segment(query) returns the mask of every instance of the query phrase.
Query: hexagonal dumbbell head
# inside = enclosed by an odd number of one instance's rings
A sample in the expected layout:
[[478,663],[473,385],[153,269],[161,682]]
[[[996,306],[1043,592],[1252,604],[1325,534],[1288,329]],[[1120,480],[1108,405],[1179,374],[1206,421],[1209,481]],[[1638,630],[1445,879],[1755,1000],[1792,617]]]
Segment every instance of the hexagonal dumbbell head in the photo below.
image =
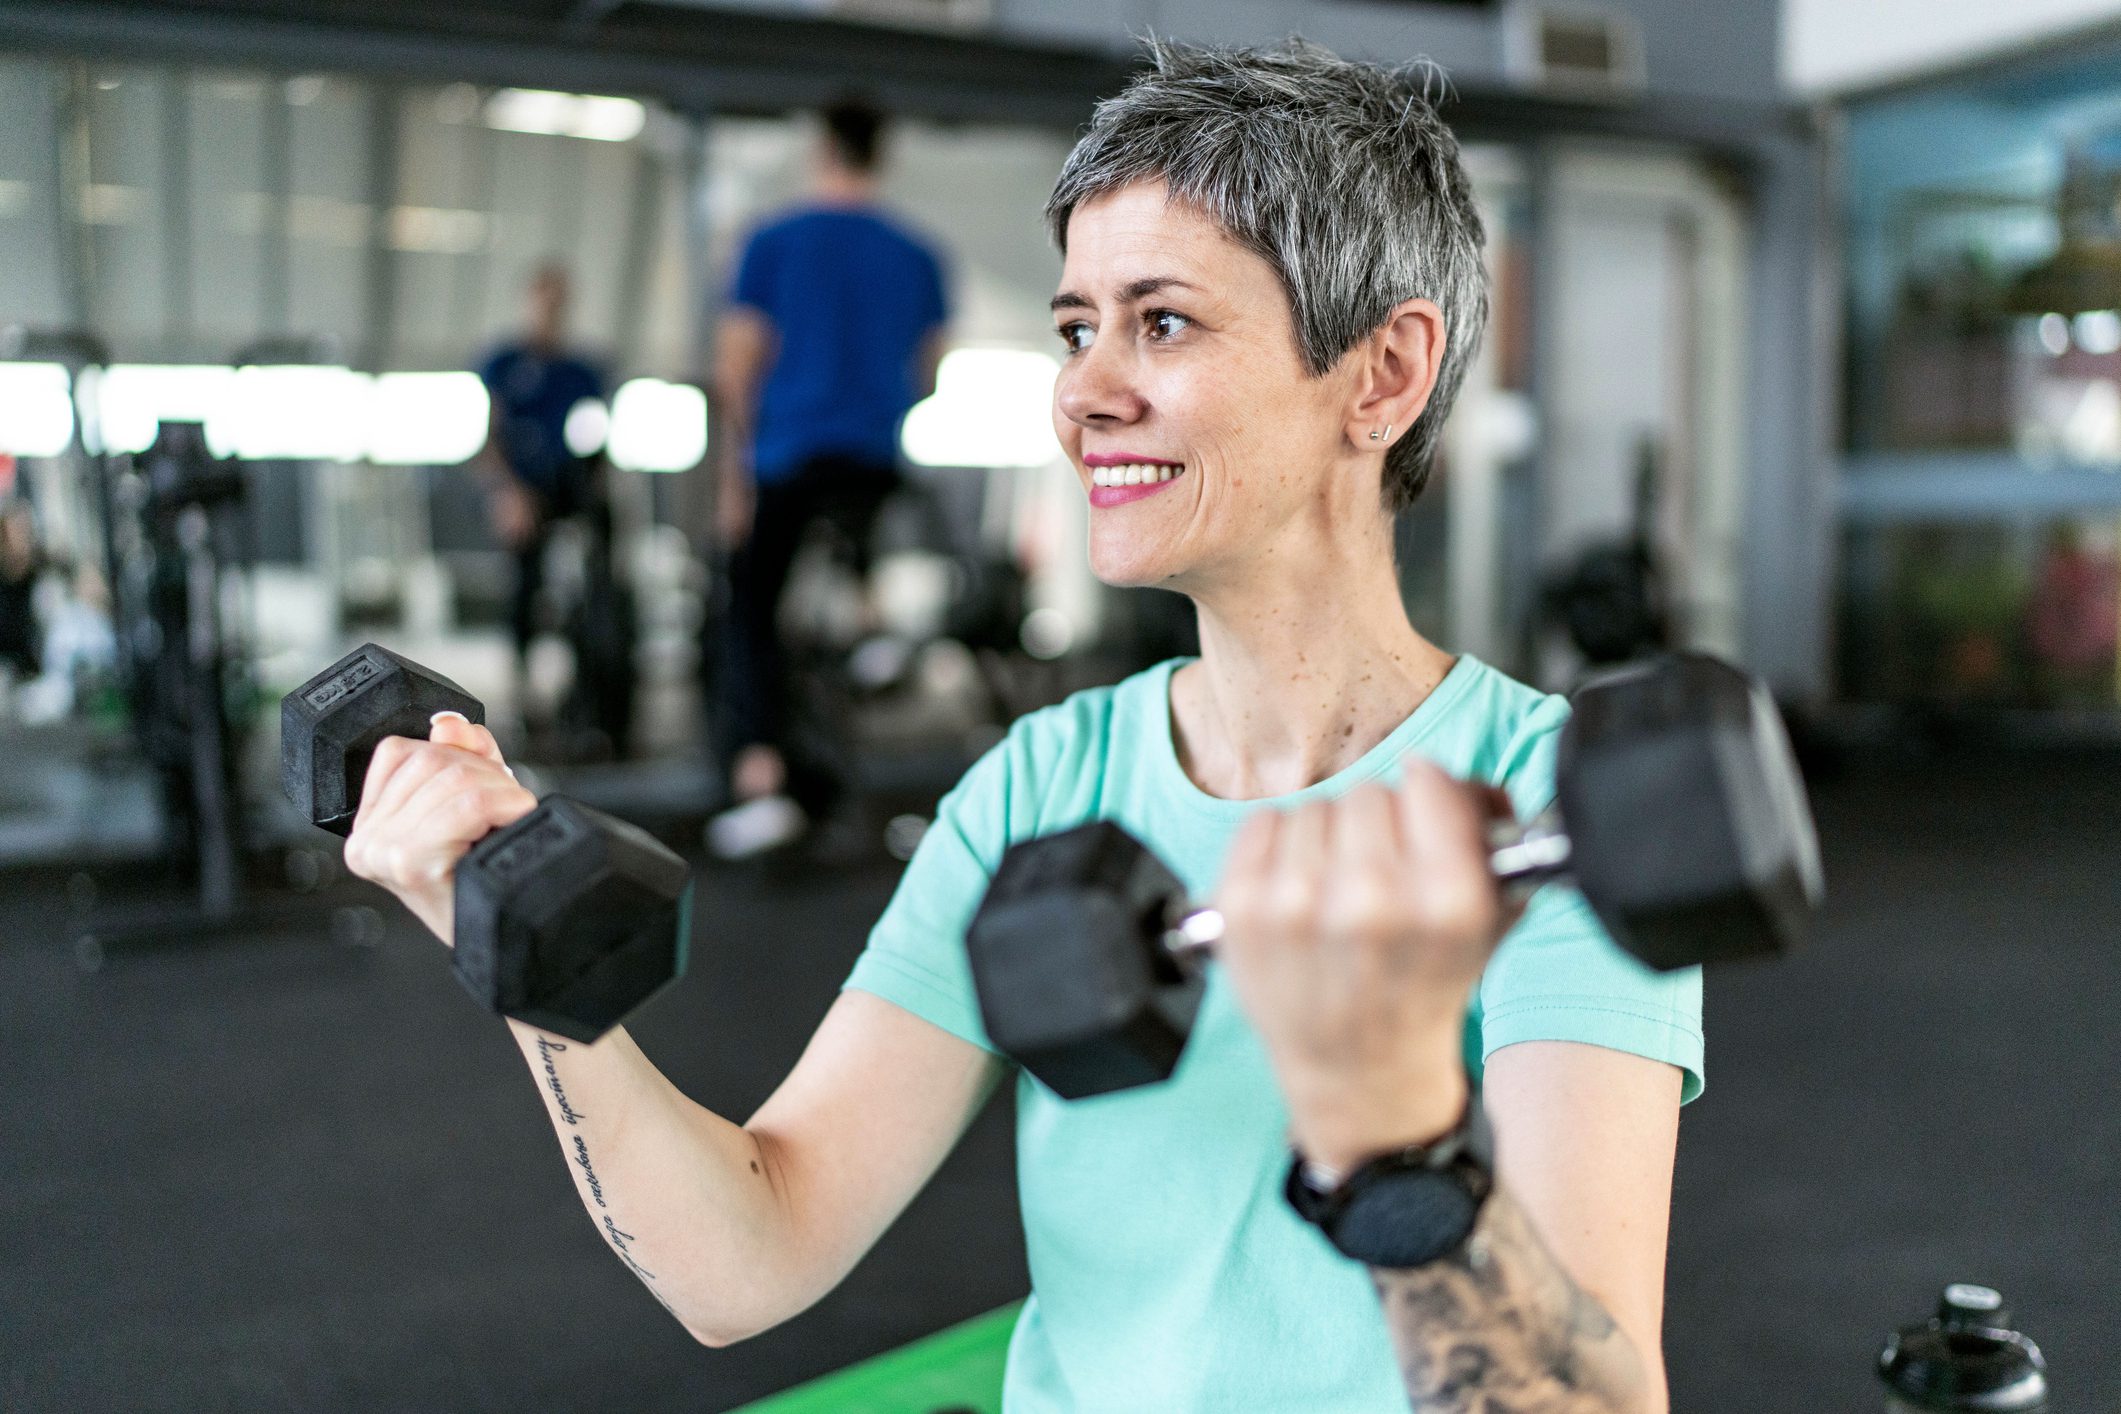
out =
[[1167,1079],[1175,1068],[1199,1004],[1200,981],[1177,963],[1161,942],[1172,906],[1183,898],[1183,885],[1140,843],[1115,823],[1097,822],[1016,844],[1006,852],[968,931],[968,956],[985,1027],[993,1043],[1063,1098],[1080,1098]]
[[683,973],[690,930],[690,888],[685,863],[645,831],[577,802],[554,796],[525,817],[483,838],[461,861],[456,872],[454,968],[460,980],[487,1008],[570,1039],[590,1042]]
[[376,746],[387,736],[427,737],[433,714],[446,710],[459,712],[475,723],[483,722],[483,705],[451,681],[372,643],[353,651],[285,697],[282,704],[283,792],[313,823],[343,836],[350,832],[365,775]]
[[1816,832],[1795,758],[1773,701],[1763,687],[1738,669],[1702,654],[1675,654],[1598,677],[1577,691],[1559,747],[1556,794],[1571,845],[1571,871],[1591,907],[1623,947],[1653,967],[1664,969],[1788,951],[1801,941],[1824,892]]

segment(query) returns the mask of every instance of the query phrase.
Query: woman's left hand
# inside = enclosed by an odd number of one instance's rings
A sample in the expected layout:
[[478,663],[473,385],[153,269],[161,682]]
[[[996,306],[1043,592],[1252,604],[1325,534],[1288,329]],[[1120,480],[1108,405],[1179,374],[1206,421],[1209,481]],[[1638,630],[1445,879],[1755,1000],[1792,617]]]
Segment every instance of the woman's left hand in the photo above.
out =
[[1397,791],[1374,783],[1294,811],[1262,810],[1248,821],[1231,848],[1217,898],[1227,926],[1217,949],[1242,1005],[1262,1034],[1291,1112],[1292,1139],[1309,1160],[1345,1170],[1379,1152],[1436,1138],[1455,1123],[1467,1092],[1462,1040],[1468,996],[1518,909],[1504,901],[1489,867],[1489,822],[1510,808],[1499,790],[1455,781],[1426,761],[1411,757]]

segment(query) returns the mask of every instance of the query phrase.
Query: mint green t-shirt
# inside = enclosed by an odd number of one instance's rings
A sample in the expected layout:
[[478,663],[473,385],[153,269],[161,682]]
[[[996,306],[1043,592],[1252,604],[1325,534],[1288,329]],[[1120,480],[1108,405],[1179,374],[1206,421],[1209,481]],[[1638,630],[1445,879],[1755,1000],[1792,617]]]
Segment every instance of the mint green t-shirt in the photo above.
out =
[[[1408,1408],[1370,1279],[1285,1205],[1286,1115],[1263,1046],[1213,965],[1195,1026],[1174,1078],[1165,1084],[1067,1102],[1022,1072],[1017,1073],[1019,1189],[1033,1289],[1009,1347],[1005,1408],[1013,1414],[1053,1411],[1382,1411]],[[1374,749],[1331,779],[1275,800],[1231,801],[1204,794],[1178,765],[1168,703],[1175,660],[1023,717],[946,797],[848,981],[988,1050],[965,957],[964,933],[1006,845],[1099,818],[1115,820],[1153,849],[1197,897],[1210,897],[1237,827],[1254,810],[1338,795],[1367,780],[1397,782],[1401,758],[1416,751],[1456,776],[1502,785],[1524,819],[1551,801],[1557,736],[1568,706],[1463,656],[1427,700]],[[1474,1077],[1497,1048],[1529,1040],[1583,1041],[1682,1067],[1685,1099],[1700,1093],[1704,1065],[1699,971],[1657,975],[1620,952],[1572,889],[1546,886],[1491,959],[1466,1020],[1466,1056]]]

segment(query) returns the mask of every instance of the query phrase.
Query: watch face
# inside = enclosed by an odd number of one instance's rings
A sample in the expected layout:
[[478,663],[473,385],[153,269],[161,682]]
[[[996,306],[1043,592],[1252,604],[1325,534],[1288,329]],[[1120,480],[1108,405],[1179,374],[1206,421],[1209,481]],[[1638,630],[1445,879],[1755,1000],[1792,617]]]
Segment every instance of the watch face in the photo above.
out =
[[1372,1267],[1407,1268],[1424,1265],[1459,1248],[1469,1236],[1479,1213],[1480,1199],[1459,1175],[1448,1169],[1407,1170],[1381,1175],[1348,1195],[1328,1234],[1336,1249]]

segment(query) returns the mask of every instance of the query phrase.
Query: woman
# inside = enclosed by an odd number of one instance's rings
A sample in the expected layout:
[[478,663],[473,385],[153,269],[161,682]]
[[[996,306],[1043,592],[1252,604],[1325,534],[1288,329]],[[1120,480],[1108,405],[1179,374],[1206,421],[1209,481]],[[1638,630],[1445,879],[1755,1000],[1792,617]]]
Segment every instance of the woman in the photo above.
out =
[[[1485,314],[1480,230],[1453,140],[1410,79],[1295,44],[1264,54],[1157,47],[1152,69],[1099,109],[1048,206],[1066,260],[1053,309],[1066,354],[1054,422],[1091,504],[1091,565],[1109,583],[1175,588],[1196,604],[1203,652],[1025,718],[948,796],[846,988],[787,1082],[744,1127],[712,1116],[676,1092],[621,1032],[593,1047],[566,1046],[517,1024],[586,1206],[619,1255],[702,1341],[722,1345],[786,1320],[832,1287],[920,1188],[1010,1066],[985,1045],[963,957],[963,929],[1007,843],[1098,817],[1119,819],[1224,909],[1230,929],[1181,1067],[1168,1084],[1072,1103],[1017,1075],[1022,1198],[1034,1290],[1011,1347],[1010,1410],[1663,1410],[1662,1272],[1678,1106],[1700,1083],[1699,977],[1655,978],[1621,956],[1573,895],[1549,888],[1516,920],[1486,871],[1485,826],[1504,795],[1521,815],[1546,802],[1564,705],[1428,643],[1404,618],[1391,559],[1391,517],[1417,495]],[[379,751],[348,857],[448,936],[448,869],[471,838],[530,809],[483,730],[444,718],[431,742]]]

